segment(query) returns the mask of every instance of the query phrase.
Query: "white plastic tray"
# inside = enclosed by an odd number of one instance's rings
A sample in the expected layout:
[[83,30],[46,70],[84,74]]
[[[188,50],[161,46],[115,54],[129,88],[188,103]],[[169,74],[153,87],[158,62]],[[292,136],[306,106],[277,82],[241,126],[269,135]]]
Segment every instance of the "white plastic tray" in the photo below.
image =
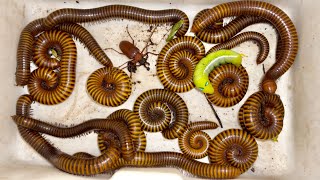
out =
[[[299,36],[299,53],[293,66],[279,81],[277,93],[280,95],[285,107],[284,129],[278,138],[279,142],[257,140],[259,147],[259,155],[257,161],[253,164],[254,172],[250,170],[238,178],[244,178],[315,178],[320,176],[318,170],[320,157],[318,153],[320,149],[318,129],[320,125],[317,113],[320,109],[316,89],[320,88],[320,84],[317,78],[320,74],[317,55],[319,43],[319,33],[320,29],[318,11],[320,2],[309,0],[283,1],[278,0],[270,2],[282,8],[291,18],[296,25]],[[195,14],[202,9],[212,7],[224,1],[209,1],[202,0],[197,2],[180,0],[172,1],[161,0],[155,1],[148,0],[133,3],[129,1],[83,1],[55,1],[43,0],[22,1],[16,0],[0,1],[1,13],[0,79],[2,84],[0,91],[0,100],[1,104],[0,113],[0,154],[0,178],[27,179],[81,179],[86,177],[73,176],[57,170],[22,140],[10,116],[15,114],[15,104],[18,97],[27,92],[27,88],[15,87],[16,50],[20,33],[23,27],[33,20],[45,16],[56,9],[65,8],[92,8],[112,4],[126,4],[148,9],[158,9],[177,8],[182,10],[188,14],[191,24]],[[133,74],[134,85],[132,94],[126,103],[116,108],[105,107],[94,102],[87,93],[85,83],[90,74],[101,66],[93,57],[89,56],[87,49],[77,41],[78,56],[77,63],[77,82],[73,93],[65,102],[54,106],[47,106],[36,103],[32,105],[34,117],[44,121],[62,123],[67,125],[80,123],[91,118],[104,118],[116,110],[124,108],[131,109],[136,98],[144,91],[154,88],[163,88],[156,75],[155,56],[150,55],[151,70],[147,71],[143,68],[139,68],[136,74]],[[143,47],[149,35],[147,31],[149,25],[127,20],[111,20],[111,21],[85,26],[93,35],[103,48],[111,47],[117,49],[121,40],[129,39],[125,30],[126,25],[129,25],[130,32],[139,48]],[[244,58],[243,65],[249,73],[250,81],[248,92],[243,100],[236,106],[229,108],[216,108],[225,128],[206,131],[212,137],[225,129],[234,128],[239,128],[237,117],[238,110],[247,97],[258,90],[258,85],[263,74],[262,65],[255,65],[255,59],[259,47],[249,41],[233,49],[248,56]],[[116,179],[138,178],[143,179],[161,179],[166,178],[183,179],[190,178],[176,169],[168,168],[123,168],[115,173],[111,178]],[[196,89],[186,93],[180,94],[187,104],[190,114],[189,121],[211,120],[217,122],[204,97]],[[83,151],[98,155],[99,151],[97,146],[96,135],[92,133],[87,136],[75,139],[62,139],[47,137],[58,147],[68,153]],[[171,151],[180,152],[177,140],[165,140],[160,133],[147,133],[147,151]],[[269,40],[271,52],[264,64],[267,70],[274,62],[276,35],[275,28],[266,24],[259,24],[248,27],[243,31],[251,30],[260,32],[265,35]],[[158,45],[148,48],[158,53],[165,44],[164,34],[169,30],[170,26],[159,26],[152,39]],[[107,55],[111,58],[115,66],[119,65],[127,61],[127,57],[118,54],[112,51],[106,51]],[[89,179],[96,179],[110,178],[110,175],[99,175]],[[207,157],[200,161],[208,162]],[[206,45],[207,50],[213,45]]]

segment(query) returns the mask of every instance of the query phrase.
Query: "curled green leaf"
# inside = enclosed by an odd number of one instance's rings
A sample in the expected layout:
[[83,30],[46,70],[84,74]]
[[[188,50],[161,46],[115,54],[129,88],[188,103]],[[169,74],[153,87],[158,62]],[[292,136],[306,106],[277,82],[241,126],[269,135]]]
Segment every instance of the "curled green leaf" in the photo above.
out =
[[180,28],[183,24],[183,20],[178,21],[172,28],[171,31],[166,40],[166,42],[167,42],[171,41],[174,37],[176,33]]

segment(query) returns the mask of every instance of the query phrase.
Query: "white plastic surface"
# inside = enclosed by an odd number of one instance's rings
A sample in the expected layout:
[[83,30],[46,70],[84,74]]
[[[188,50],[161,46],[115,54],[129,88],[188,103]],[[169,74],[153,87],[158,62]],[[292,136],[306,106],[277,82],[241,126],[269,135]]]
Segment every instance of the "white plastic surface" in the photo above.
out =
[[[284,127],[279,137],[278,142],[257,140],[259,147],[259,156],[253,166],[254,170],[250,170],[238,178],[271,178],[275,179],[284,178],[305,178],[316,179],[320,178],[319,170],[319,132],[320,124],[318,120],[320,107],[317,94],[320,84],[317,78],[320,74],[317,55],[319,45],[320,17],[317,8],[320,2],[310,0],[282,1],[269,1],[280,7],[291,17],[297,28],[299,36],[299,53],[292,68],[279,79],[277,92],[281,97],[285,107]],[[202,9],[212,7],[224,1],[207,1],[203,0],[195,2],[189,0],[165,1],[140,1],[136,3],[130,3],[130,1],[86,1],[82,0],[76,1],[38,1],[0,0],[1,11],[0,44],[0,80],[1,84],[0,95],[1,106],[0,111],[0,178],[19,179],[87,179],[86,177],[73,176],[62,172],[54,168],[22,140],[10,116],[15,114],[15,104],[18,97],[27,92],[27,88],[15,87],[16,50],[20,33],[23,27],[36,18],[44,17],[52,11],[62,8],[92,8],[112,4],[126,4],[148,9],[157,9],[178,8],[187,13],[191,23],[195,14]],[[68,125],[77,124],[92,118],[104,118],[116,110],[124,108],[131,109],[136,98],[144,91],[154,88],[163,88],[156,75],[156,56],[150,55],[148,60],[151,65],[151,70],[147,71],[141,66],[133,77],[133,91],[128,101],[121,106],[115,108],[105,107],[94,102],[86,92],[86,80],[91,73],[102,66],[91,56],[90,57],[86,48],[77,41],[78,56],[77,61],[77,82],[73,93],[65,102],[54,106],[47,106],[36,103],[32,105],[34,117],[43,121],[60,123]],[[103,48],[114,48],[119,50],[118,46],[121,40],[130,40],[124,27],[129,26],[129,30],[135,41],[138,48],[142,49],[150,33],[146,30],[151,26],[130,20],[111,20],[106,22],[84,25]],[[238,128],[237,114],[240,107],[249,96],[258,90],[258,85],[263,74],[262,65],[256,65],[255,60],[258,48],[253,42],[246,42],[235,48],[235,50],[246,55],[243,61],[243,65],[249,74],[250,82],[248,91],[245,97],[238,105],[228,108],[215,107],[224,125],[223,129],[205,131],[212,137],[225,129]],[[118,171],[113,175],[111,179],[168,179],[185,179],[190,177],[184,175],[179,170],[171,168],[140,169],[134,168],[125,168]],[[217,122],[204,97],[201,93],[194,89],[190,92],[178,94],[186,101],[190,114],[189,121],[197,121],[208,120]],[[96,139],[96,135],[92,133],[84,137],[73,139],[62,139],[48,137],[57,147],[68,153],[83,151],[97,155],[99,154]],[[165,140],[160,133],[147,133],[147,151],[171,151],[180,152],[177,140]],[[248,27],[242,31],[250,30],[260,32],[268,38],[271,51],[269,56],[264,63],[266,70],[274,63],[275,56],[276,30],[268,24],[256,24]],[[151,39],[156,45],[150,47],[149,51],[158,53],[165,44],[164,36],[171,26],[159,26]],[[116,67],[128,61],[127,57],[109,50],[105,51]],[[88,179],[102,179],[110,178],[110,175],[99,175]],[[208,162],[207,157],[200,161]],[[207,50],[213,45],[206,45]]]

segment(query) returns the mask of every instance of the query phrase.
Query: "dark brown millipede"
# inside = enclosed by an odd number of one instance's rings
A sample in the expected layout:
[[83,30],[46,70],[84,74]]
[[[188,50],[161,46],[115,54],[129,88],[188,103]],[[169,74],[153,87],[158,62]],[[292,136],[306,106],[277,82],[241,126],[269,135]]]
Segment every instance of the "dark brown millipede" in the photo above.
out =
[[298,38],[297,33],[295,27],[293,23],[286,13],[279,8],[271,4],[265,2],[255,1],[235,1],[233,2],[224,3],[210,9],[203,14],[194,21],[192,26],[191,31],[195,33],[199,33],[199,32],[218,20],[225,17],[245,15],[253,16],[257,16],[265,19],[275,26],[279,34],[281,42],[281,53],[277,50],[279,55],[276,59],[276,63],[267,71],[263,79],[262,84],[262,89],[269,93],[275,93],[277,87],[275,81],[281,76],[290,68],[294,61],[298,50]]
[[46,49],[50,49],[52,47],[59,48],[62,53],[60,64],[60,76],[50,68],[39,68],[32,72],[28,84],[28,89],[30,94],[34,100],[40,103],[50,105],[61,103],[69,97],[74,89],[76,77],[76,61],[77,55],[76,46],[70,35],[64,32],[60,31],[52,30],[54,31],[47,31],[40,35],[37,42]]
[[[161,127],[165,130],[162,131],[163,136],[168,139],[174,139],[180,137],[186,129],[188,122],[188,110],[186,105],[183,99],[177,94],[171,91],[162,89],[153,89],[146,91],[140,95],[135,101],[133,111],[139,114],[141,121],[143,129],[153,132],[159,131],[159,124],[164,125],[163,121],[167,119],[166,115],[170,114],[166,111],[162,111],[163,107],[161,104],[166,105],[170,110],[173,115],[171,121],[171,123],[167,126]],[[161,102],[160,106],[156,106],[159,102]]]
[[267,38],[261,34],[257,32],[256,32],[248,31],[250,32],[245,32],[241,33],[226,41],[220,44],[216,45],[210,49],[207,53],[207,54],[223,49],[231,49],[244,42],[249,41],[254,41],[258,44],[259,48],[259,52],[257,57],[256,62],[258,64],[262,63],[268,56],[269,52],[269,44]]
[[215,129],[219,126],[214,122],[204,121],[197,121],[199,122],[195,122],[188,124],[186,131],[182,134],[184,135],[180,136],[178,140],[181,151],[187,156],[193,159],[200,159],[206,156],[207,156],[207,150],[208,150],[211,138],[210,137],[207,133],[206,133],[201,130],[211,129]]
[[55,126],[29,117],[14,115],[16,116],[11,116],[16,124],[25,128],[30,129],[37,132],[47,134],[52,136],[64,138],[78,136],[89,131],[96,130],[105,130],[114,132],[118,136],[121,143],[121,152],[124,158],[128,160],[132,159],[134,155],[134,149],[133,144],[130,133],[125,123],[116,119],[112,119],[108,120],[104,119],[94,119],[86,121],[78,125],[71,127],[64,128]]
[[255,139],[250,134],[243,130],[237,129],[229,129],[220,133],[210,142],[210,146],[208,150],[208,154],[210,162],[219,165],[232,166],[240,169],[242,173],[249,169],[255,161],[258,155],[258,145]]
[[127,100],[131,93],[132,87],[131,80],[127,74],[122,70],[115,67],[105,67],[97,70],[92,73],[89,77],[87,81],[87,90],[90,96],[97,102],[103,105],[108,106],[116,107],[122,104]]
[[[32,56],[32,50],[35,36],[46,30],[50,30],[58,25],[66,23],[81,23],[99,21],[115,18],[123,18],[151,24],[156,24],[175,23],[183,19],[183,24],[176,34],[178,36],[183,36],[187,32],[189,25],[189,20],[186,14],[178,9],[156,10],[148,10],[126,5],[112,5],[91,9],[60,9],[51,13],[45,18],[36,20],[28,24],[21,32],[17,53],[17,60],[16,81],[17,85],[22,86],[26,85],[28,82],[30,74],[30,63]],[[100,47],[94,45],[95,47],[93,53],[95,57],[100,57],[105,55],[94,54],[100,52],[95,49]],[[85,42],[89,36],[84,37],[80,36],[79,39],[84,39]],[[110,64],[106,67],[112,67],[111,62]]]
[[209,75],[209,79],[214,89],[214,94],[206,94],[209,101],[217,106],[224,107],[228,107],[233,106],[241,101],[245,95],[247,91],[249,83],[249,77],[247,72],[243,66],[236,67],[235,65],[230,64],[226,64],[218,67],[213,70]]
[[[146,147],[146,137],[144,132],[142,129],[142,127],[140,119],[137,113],[134,112],[126,109],[121,109],[114,112],[107,117],[107,119],[114,119],[120,121],[122,121],[126,123],[130,132],[131,137],[134,145],[135,151],[144,151]],[[105,132],[101,131],[98,134],[98,142],[99,148],[102,153],[107,149],[103,140],[103,139],[111,133],[109,131]]]
[[239,121],[242,128],[247,131],[253,136],[260,139],[270,139],[274,138],[278,136],[282,130],[283,126],[284,112],[284,107],[279,95],[274,94],[270,94],[260,91],[251,95],[242,106],[239,111]]
[[158,57],[157,64],[157,74],[160,80],[164,87],[172,91],[177,92],[186,92],[194,88],[193,79],[192,80],[194,70],[196,65],[200,59],[204,57],[205,53],[205,49],[201,41],[195,37],[187,36],[176,38],[165,45],[162,49]]
[[[263,22],[265,22],[264,18],[252,16],[239,16],[226,25],[226,26],[218,28],[212,28],[211,25],[207,28],[195,34],[199,39],[205,42],[210,43],[214,43],[214,44],[218,43],[222,43],[226,41],[235,35],[243,29],[248,26],[252,24]],[[206,12],[202,12],[201,14],[197,15],[194,21],[199,18],[199,17]]]
[[[76,156],[71,156],[63,152],[56,148],[51,144],[38,132],[26,128],[22,126],[18,125],[18,129],[23,139],[34,149],[42,156],[46,159],[56,167],[61,170],[72,174],[81,175],[92,175],[102,173],[107,171],[114,166],[115,161],[119,161],[118,160],[120,156],[120,151],[115,147],[111,146],[107,152],[97,157],[88,158],[87,154],[86,155],[87,157],[83,157],[84,153],[76,154]],[[16,114],[24,119],[30,118],[31,114],[31,103],[34,101],[30,95],[21,95],[16,104]]]

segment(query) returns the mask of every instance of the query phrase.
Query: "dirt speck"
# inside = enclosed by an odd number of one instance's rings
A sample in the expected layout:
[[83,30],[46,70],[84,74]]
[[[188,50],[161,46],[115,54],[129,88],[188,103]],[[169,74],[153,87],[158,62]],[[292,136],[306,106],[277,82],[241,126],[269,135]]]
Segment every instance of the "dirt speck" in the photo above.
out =
[[76,1],[76,3],[79,3],[79,1]]
[[255,172],[255,168],[253,166],[251,169],[252,172]]
[[141,82],[142,81],[138,81],[136,82],[140,84]]

